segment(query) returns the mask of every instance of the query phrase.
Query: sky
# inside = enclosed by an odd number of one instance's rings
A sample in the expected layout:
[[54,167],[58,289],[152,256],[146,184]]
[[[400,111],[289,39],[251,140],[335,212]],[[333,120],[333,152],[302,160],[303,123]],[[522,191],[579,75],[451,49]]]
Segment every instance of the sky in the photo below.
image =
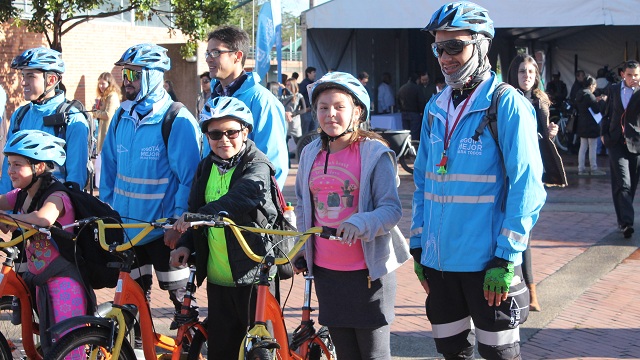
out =
[[[283,11],[287,11],[292,13],[295,15],[299,15],[303,11],[308,9],[309,5],[309,0],[281,0],[281,6]],[[314,5],[317,6],[331,0],[314,0]]]

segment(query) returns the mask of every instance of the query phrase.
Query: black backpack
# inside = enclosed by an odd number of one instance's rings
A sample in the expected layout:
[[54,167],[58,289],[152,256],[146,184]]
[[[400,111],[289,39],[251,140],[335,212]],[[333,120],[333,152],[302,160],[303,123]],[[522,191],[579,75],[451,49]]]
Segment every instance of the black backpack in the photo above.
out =
[[[82,103],[77,100],[66,100],[56,107],[56,112],[52,115],[42,117],[45,126],[52,126],[54,129],[54,135],[66,141],[66,131],[68,124],[69,115],[78,114],[82,114],[85,118],[89,129],[87,143],[88,149],[87,176],[87,184],[82,184],[92,192],[94,188],[93,178],[95,171],[92,160],[96,158],[97,154],[97,148],[96,129],[95,122],[85,109]],[[22,106],[17,112],[12,133],[16,133],[20,130],[20,126],[27,111],[31,108],[28,106]],[[66,164],[60,168],[65,178],[67,173],[66,168]],[[64,148],[67,152],[66,144]]]
[[[120,269],[106,266],[111,262],[121,262],[117,256],[102,249],[97,238],[97,226],[94,222],[84,226],[74,229],[75,241],[71,242],[67,239],[56,239],[57,235],[53,235],[62,256],[69,261],[77,265],[84,281],[88,282],[94,289],[115,288]],[[103,219],[105,223],[121,223],[120,215],[106,203],[80,189],[79,185],[74,182],[68,182],[62,183],[56,180],[49,187],[38,200],[36,210],[41,207],[50,194],[57,191],[63,191],[68,194],[73,206],[76,220],[92,217],[97,217]],[[106,229],[105,233],[108,244],[122,244],[124,237],[123,229]],[[14,212],[18,211],[22,206],[26,198],[26,191],[20,191],[14,208]]]
[[[284,211],[286,204],[284,197],[279,187],[275,177],[272,174],[271,179],[271,193],[272,199],[277,211],[277,216],[272,227],[274,229],[290,231],[297,231],[295,225],[290,223],[284,216]],[[284,257],[293,249],[297,237],[276,235],[271,236],[272,241],[275,246],[275,257]],[[290,262],[285,264],[277,266],[279,279],[290,279],[294,274],[293,265]]]

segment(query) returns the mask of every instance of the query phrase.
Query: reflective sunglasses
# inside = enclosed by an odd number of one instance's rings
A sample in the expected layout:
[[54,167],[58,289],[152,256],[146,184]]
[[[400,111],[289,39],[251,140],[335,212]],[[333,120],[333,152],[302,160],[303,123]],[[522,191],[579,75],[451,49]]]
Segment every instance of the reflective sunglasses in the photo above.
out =
[[221,140],[223,136],[225,136],[229,139],[236,139],[243,130],[243,128],[239,129],[235,129],[224,131],[216,130],[210,131],[206,133],[208,137],[212,140]]
[[123,68],[122,71],[122,78],[128,80],[129,82],[133,82],[140,79],[143,72],[134,70]]
[[216,58],[220,56],[224,53],[229,53],[236,52],[236,50],[222,50],[214,49],[216,50],[209,51],[205,51],[205,59],[208,59],[209,57]]
[[435,42],[431,44],[434,56],[438,58],[442,55],[443,51],[452,56],[459,54],[463,51],[465,46],[472,44],[476,44],[483,40],[487,38],[480,38],[482,39],[466,40],[462,40],[456,39],[439,42]]

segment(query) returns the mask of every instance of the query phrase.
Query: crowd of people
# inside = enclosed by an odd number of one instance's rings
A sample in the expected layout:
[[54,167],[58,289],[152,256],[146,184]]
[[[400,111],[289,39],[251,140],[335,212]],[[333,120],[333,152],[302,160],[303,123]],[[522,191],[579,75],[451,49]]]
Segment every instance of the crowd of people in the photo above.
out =
[[[89,121],[97,121],[96,178],[100,198],[120,213],[124,222],[177,218],[173,229],[150,231],[135,248],[136,264],[131,273],[151,298],[152,271],[178,313],[185,290],[188,257],[195,257],[197,284],[206,284],[207,300],[201,303],[217,321],[208,323],[209,359],[234,359],[255,310],[255,278],[259,265],[245,255],[230,229],[192,229],[184,219],[185,211],[214,215],[223,210],[239,225],[272,227],[279,213],[271,195],[272,178],[283,188],[289,171],[288,136],[294,142],[310,131],[320,135],[301,151],[295,184],[297,228],[324,226],[337,228],[338,242],[317,237],[291,260],[305,259],[307,273],[314,276],[320,323],[328,327],[339,359],[390,359],[390,326],[393,320],[397,284],[395,270],[412,258],[417,280],[427,299],[425,307],[437,349],[447,359],[472,359],[475,350],[488,359],[520,359],[519,325],[525,322],[529,311],[541,311],[533,278],[530,246],[532,231],[547,197],[544,186],[565,186],[567,182],[561,160],[552,142],[559,125],[549,121],[552,105],[570,100],[578,110],[577,134],[580,138],[579,175],[605,175],[596,164],[596,145],[599,138],[609,151],[613,201],[620,230],[626,239],[633,235],[633,201],[640,173],[640,91],[640,63],[625,61],[619,82],[604,81],[578,70],[571,92],[555,73],[545,89],[538,62],[524,53],[513,58],[505,77],[507,85],[499,81],[487,57],[495,31],[487,9],[464,0],[439,7],[423,30],[434,38],[431,48],[443,75],[432,83],[428,72],[413,73],[396,93],[391,86],[391,74],[383,73],[374,99],[365,70],[355,75],[333,70],[316,79],[317,68],[309,66],[299,84],[297,73],[267,90],[257,73],[244,71],[251,39],[243,29],[224,25],[208,33],[206,58],[209,71],[201,74],[196,117],[178,101],[171,82],[164,79],[172,64],[165,48],[155,44],[138,44],[127,49],[115,63],[122,71],[122,87],[108,71],[100,75],[90,117],[70,112],[63,133],[48,120],[67,99],[59,84],[67,66],[58,51],[44,48],[27,49],[10,64],[22,77],[21,84],[27,104],[15,110],[9,123],[0,187],[0,208],[16,219],[43,226],[70,224],[74,219],[73,205],[65,192],[47,190],[63,181],[87,184]],[[27,266],[21,275],[38,294],[37,311],[52,316],[41,317],[40,333],[63,319],[92,313],[96,294],[82,280],[82,269],[61,250],[67,238],[38,236],[25,245]],[[411,228],[408,243],[397,226],[402,216],[396,156],[379,134],[362,127],[375,111],[380,114],[401,111],[403,125],[420,144],[415,162]],[[264,255],[272,251],[269,237],[245,235],[255,254]],[[45,357],[56,339],[41,337]],[[78,299],[72,303],[59,294],[71,292]]]

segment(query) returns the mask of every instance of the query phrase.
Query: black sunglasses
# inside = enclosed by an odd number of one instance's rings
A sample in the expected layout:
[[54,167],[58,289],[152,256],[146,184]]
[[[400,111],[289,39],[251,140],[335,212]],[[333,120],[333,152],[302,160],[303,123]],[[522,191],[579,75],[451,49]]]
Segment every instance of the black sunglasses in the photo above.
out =
[[462,40],[456,39],[439,42],[435,42],[431,44],[434,56],[438,58],[442,55],[443,51],[452,56],[459,54],[463,51],[464,47],[471,44],[476,44],[483,40],[487,38],[479,38],[481,39],[467,40]]
[[242,128],[240,129],[235,129],[224,131],[216,130],[210,131],[206,133],[208,137],[212,140],[218,140],[222,139],[223,136],[225,136],[229,139],[234,139],[238,137],[239,135],[243,130]]

